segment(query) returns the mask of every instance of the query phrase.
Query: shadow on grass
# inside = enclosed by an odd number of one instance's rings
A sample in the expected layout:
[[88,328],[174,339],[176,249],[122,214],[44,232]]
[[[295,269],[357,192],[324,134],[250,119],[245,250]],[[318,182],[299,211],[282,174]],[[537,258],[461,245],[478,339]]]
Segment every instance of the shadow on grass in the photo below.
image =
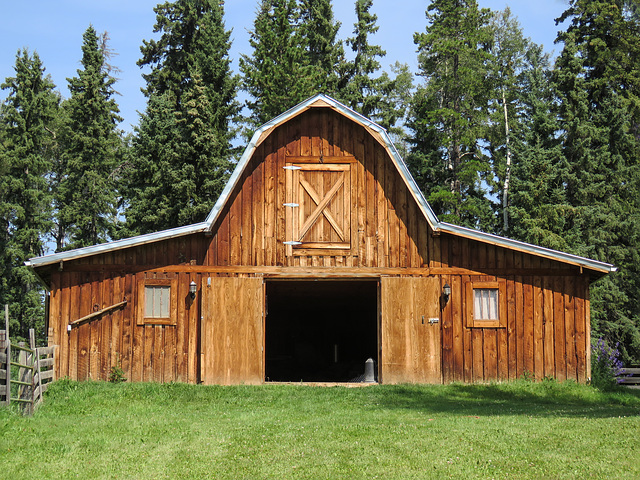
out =
[[640,390],[617,390],[613,392],[600,392],[594,388],[570,382],[557,382],[553,381],[533,382],[518,381],[499,384],[452,384],[444,386],[428,386],[400,385],[387,387],[380,390],[379,405],[392,409],[410,409],[431,413],[445,413],[481,416],[522,415],[537,417],[562,416],[569,417],[604,418],[640,415]]

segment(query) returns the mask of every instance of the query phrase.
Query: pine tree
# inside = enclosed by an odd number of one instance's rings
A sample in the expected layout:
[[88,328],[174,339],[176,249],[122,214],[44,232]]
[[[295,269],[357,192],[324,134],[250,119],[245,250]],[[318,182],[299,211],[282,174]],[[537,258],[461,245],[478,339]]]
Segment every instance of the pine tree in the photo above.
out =
[[180,0],[157,5],[155,32],[163,32],[159,39],[143,42],[140,66],[151,66],[151,73],[144,75],[147,82],[145,92],[149,99],[134,140],[134,154],[126,171],[126,186],[124,190],[126,226],[119,234],[123,236],[150,232],[202,221],[213,206],[223,188],[229,173],[235,153],[231,143],[237,131],[232,127],[240,108],[236,98],[239,79],[232,73],[228,54],[230,46],[230,31],[225,30],[223,2],[209,0],[197,1]]
[[640,194],[640,148],[638,127],[640,123],[640,31],[637,21],[626,13],[622,0],[573,0],[558,21],[570,20],[568,28],[557,37],[565,44],[555,66],[555,77],[561,97],[560,126],[563,132],[563,153],[570,167],[567,182],[567,199],[574,209],[566,235],[572,250],[576,253],[615,264],[620,270],[597,283],[592,287],[592,332],[594,336],[604,336],[611,344],[620,341],[624,357],[640,359],[640,312],[637,300],[639,292],[638,243],[638,198]]
[[253,51],[251,55],[240,55],[240,69],[243,75],[243,88],[252,98],[246,102],[251,114],[247,122],[254,127],[265,123],[314,94],[314,86],[316,78],[315,69],[309,66],[304,46],[305,44],[299,27],[300,13],[296,0],[262,0],[258,8],[253,29],[250,33],[250,45]]
[[29,258],[44,254],[45,237],[51,226],[51,198],[46,178],[50,168],[55,136],[51,128],[59,106],[59,96],[54,91],[55,87],[50,78],[44,75],[45,70],[37,53],[29,54],[25,49],[16,53],[15,76],[6,79],[1,88],[8,91],[8,95],[0,110],[1,125],[0,134],[0,195],[0,305],[9,304],[12,334],[21,339],[27,339],[29,328],[35,328],[38,338],[44,338],[44,312],[42,300],[42,289],[34,274],[24,263]]
[[71,97],[63,103],[66,119],[62,134],[62,144],[63,170],[56,194],[59,228],[69,242],[65,248],[74,248],[97,244],[109,240],[114,231],[116,212],[116,189],[113,173],[118,161],[119,150],[122,144],[116,125],[121,121],[118,106],[113,98],[114,92],[113,87],[114,79],[110,78],[106,70],[104,53],[99,47],[99,37],[91,25],[83,35],[81,69],[77,70],[77,77],[68,78]]
[[475,0],[434,0],[427,9],[428,26],[425,33],[415,33],[414,41],[418,47],[420,73],[425,79],[424,85],[420,86],[414,97],[410,126],[413,133],[411,154],[408,160],[413,173],[431,205],[442,220],[466,226],[492,230],[494,221],[491,204],[483,184],[491,175],[490,165],[480,147],[488,114],[488,87],[485,81],[491,35],[488,25],[490,13],[487,9],[480,10]]

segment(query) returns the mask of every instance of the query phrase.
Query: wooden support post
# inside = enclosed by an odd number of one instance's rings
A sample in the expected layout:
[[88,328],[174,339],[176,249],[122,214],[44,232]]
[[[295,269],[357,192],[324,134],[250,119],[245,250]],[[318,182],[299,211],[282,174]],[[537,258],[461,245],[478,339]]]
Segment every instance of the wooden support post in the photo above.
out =
[[29,346],[32,351],[28,352],[27,359],[27,365],[33,366],[34,368],[30,370],[30,379],[31,385],[28,389],[29,397],[28,397],[31,401],[30,406],[30,410],[27,414],[32,415],[34,412],[34,386],[35,374],[36,352],[35,333],[34,329],[29,329]]

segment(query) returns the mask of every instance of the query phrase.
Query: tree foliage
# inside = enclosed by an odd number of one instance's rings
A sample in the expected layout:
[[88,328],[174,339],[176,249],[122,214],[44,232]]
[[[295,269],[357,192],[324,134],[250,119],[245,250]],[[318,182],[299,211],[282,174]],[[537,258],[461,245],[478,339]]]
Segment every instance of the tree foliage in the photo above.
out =
[[27,259],[44,254],[44,239],[52,224],[51,197],[47,183],[47,176],[50,170],[55,136],[51,129],[59,106],[59,97],[54,91],[55,87],[50,78],[44,74],[45,70],[37,53],[29,54],[28,50],[19,50],[16,56],[15,75],[6,79],[1,88],[8,91],[8,95],[0,110],[0,247],[0,305],[9,304],[12,336],[27,340],[29,328],[35,328],[40,339],[44,334],[44,311],[41,297],[43,293],[33,271],[23,264]]
[[386,72],[379,73],[381,68],[380,60],[386,55],[386,51],[379,46],[370,43],[370,37],[378,31],[377,15],[371,12],[373,0],[355,0],[355,10],[357,19],[354,25],[353,36],[346,40],[347,45],[351,47],[354,56],[353,60],[346,61],[343,68],[343,85],[338,94],[341,101],[366,117],[372,119],[396,135],[401,136],[403,132],[399,125],[405,116],[413,85],[412,76],[407,65],[396,62],[393,68],[394,79]]
[[558,121],[558,99],[551,77],[549,54],[544,53],[541,46],[531,45],[526,52],[525,65],[519,77],[520,97],[519,133],[513,136],[513,170],[511,192],[508,207],[511,225],[508,233],[515,238],[529,243],[563,251],[570,249],[564,236],[573,210],[568,202],[565,188],[567,180],[568,168],[557,133],[560,129]]
[[314,93],[314,84],[320,75],[319,68],[312,68],[306,60],[305,44],[300,27],[300,11],[296,0],[262,0],[259,5],[249,43],[252,50],[252,55],[240,55],[240,69],[243,75],[243,88],[251,97],[246,103],[251,113],[248,122],[254,127],[263,124],[304,100]]
[[490,193],[500,200],[496,203],[496,209],[502,220],[497,222],[496,231],[504,235],[509,234],[509,207],[513,157],[513,140],[522,134],[521,128],[522,110],[525,106],[522,101],[524,94],[521,76],[526,68],[528,50],[536,47],[529,39],[525,38],[518,22],[507,6],[504,11],[494,12],[491,17],[490,26],[492,35],[487,81],[493,86],[489,95],[489,120],[486,136],[487,150],[493,172],[493,178],[489,181]]
[[487,196],[486,182],[491,178],[490,164],[479,143],[484,137],[488,112],[487,63],[489,59],[488,46],[491,40],[491,32],[488,26],[490,15],[488,9],[479,9],[475,0],[433,0],[426,11],[428,24],[426,32],[414,34],[414,41],[418,47],[420,75],[424,77],[424,84],[419,86],[413,102],[410,126],[413,133],[409,165],[428,200],[441,219],[452,223],[491,230],[494,223],[491,203]]
[[311,95],[320,92],[333,96],[337,96],[344,83],[344,76],[343,67],[345,60],[345,56],[343,44],[337,37],[341,24],[334,20],[332,0],[300,0],[299,6],[300,10],[299,28],[301,41],[304,48],[304,63],[308,65],[312,78],[310,82],[310,88],[315,91],[307,92]]
[[156,18],[155,32],[162,32],[159,39],[142,42],[140,66],[150,66],[151,72],[144,75],[147,82],[145,93],[149,98],[146,110],[141,117],[133,143],[133,151],[126,168],[125,206],[126,224],[120,235],[140,234],[202,221],[213,206],[223,188],[231,168],[234,152],[231,142],[236,132],[234,124],[240,108],[237,99],[238,77],[232,73],[228,54],[230,46],[230,31],[225,30],[223,3],[211,0],[195,2],[180,0],[159,5],[155,8]]
[[566,183],[567,200],[573,209],[566,235],[571,248],[576,253],[616,265],[620,271],[606,277],[592,287],[592,330],[595,335],[604,337],[610,345],[620,341],[623,356],[640,358],[640,309],[637,299],[640,293],[638,271],[640,174],[640,150],[638,126],[640,122],[640,31],[638,23],[625,9],[625,2],[617,0],[573,0],[558,21],[570,21],[566,31],[560,32],[558,38],[564,45],[555,66],[554,75],[560,96],[560,126],[562,130],[562,149],[569,168]]
[[[121,120],[117,103],[113,97],[115,93],[113,87],[114,79],[110,77],[105,67],[105,56],[99,45],[99,36],[91,25],[83,35],[81,69],[77,69],[77,77],[68,78],[71,97],[63,103],[64,121],[61,131],[61,159],[59,179],[55,193],[60,248],[74,248],[92,245],[109,240],[113,234],[117,200],[113,173],[118,161],[121,139],[116,126]],[[68,244],[63,243],[67,238]]]

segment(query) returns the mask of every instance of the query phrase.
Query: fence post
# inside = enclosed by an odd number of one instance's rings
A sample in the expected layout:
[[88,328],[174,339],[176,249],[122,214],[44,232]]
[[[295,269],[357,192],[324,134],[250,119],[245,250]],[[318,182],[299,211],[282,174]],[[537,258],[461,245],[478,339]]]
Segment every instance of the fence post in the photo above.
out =
[[5,331],[6,353],[6,405],[9,405],[11,400],[11,347],[9,327],[9,305],[5,303]]
[[37,360],[38,360],[36,348],[35,335],[35,331],[32,327],[29,331],[29,339],[30,347],[32,351],[29,355],[29,361],[28,365],[34,366],[31,372],[31,389],[30,396],[31,400],[30,407],[30,415],[34,414],[36,401],[35,397],[36,391],[36,383],[37,379],[36,375],[37,371]]

